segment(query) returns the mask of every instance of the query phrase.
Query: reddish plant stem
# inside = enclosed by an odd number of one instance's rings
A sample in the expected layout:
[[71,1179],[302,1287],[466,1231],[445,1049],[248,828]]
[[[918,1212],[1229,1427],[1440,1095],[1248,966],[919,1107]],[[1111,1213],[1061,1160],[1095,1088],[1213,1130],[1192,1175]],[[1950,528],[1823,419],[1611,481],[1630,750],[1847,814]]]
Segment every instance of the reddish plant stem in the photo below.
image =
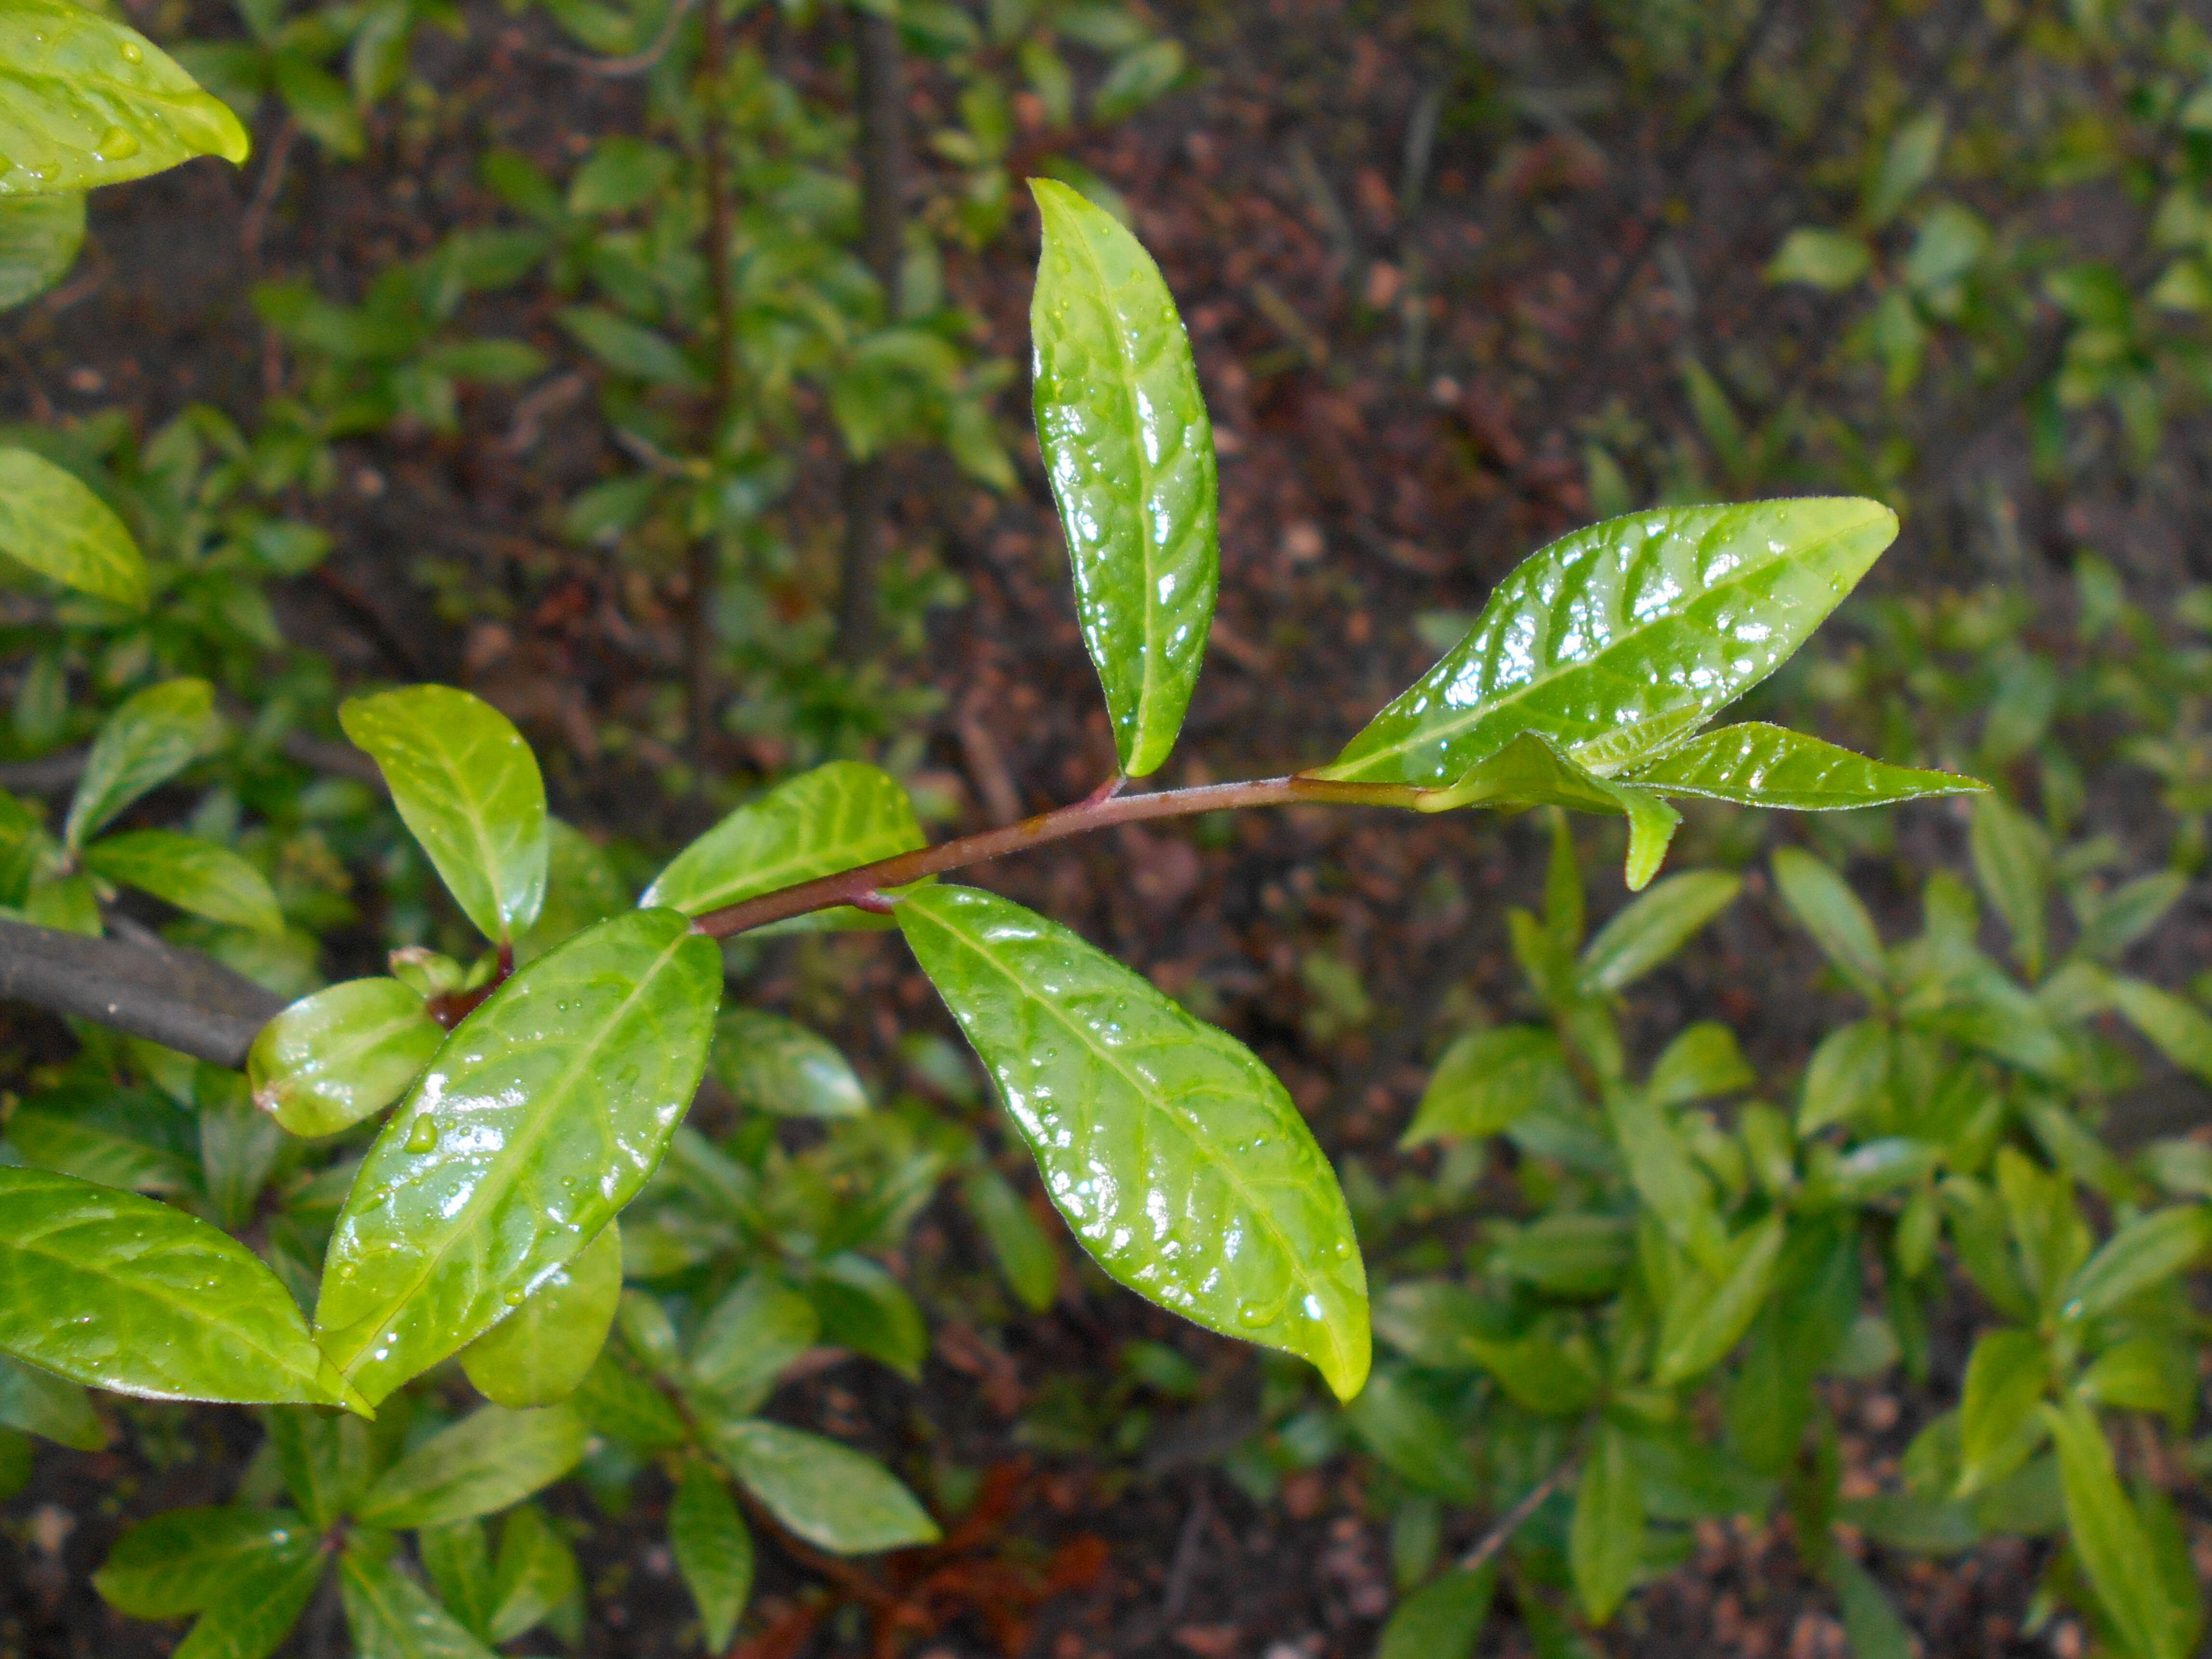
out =
[[872,908],[884,890],[1114,825],[1229,810],[1306,804],[1414,806],[1420,792],[1411,785],[1338,781],[1293,775],[1137,794],[1101,795],[1016,823],[809,881],[703,914],[693,921],[694,931],[718,939],[828,908],[855,904]]

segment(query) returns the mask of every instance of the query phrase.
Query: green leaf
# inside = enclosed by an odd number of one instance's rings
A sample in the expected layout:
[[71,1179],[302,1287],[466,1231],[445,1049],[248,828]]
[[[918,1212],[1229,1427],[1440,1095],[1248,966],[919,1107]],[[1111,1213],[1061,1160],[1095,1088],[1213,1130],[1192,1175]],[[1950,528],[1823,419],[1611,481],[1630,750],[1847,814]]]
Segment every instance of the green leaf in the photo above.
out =
[[343,981],[289,1005],[262,1028],[248,1053],[247,1076],[254,1103],[294,1135],[312,1138],[333,1134],[392,1103],[423,1070],[445,1039],[445,1032],[426,1012],[422,995],[393,978],[381,977]]
[[868,1102],[861,1083],[842,1053],[826,1040],[787,1018],[762,1011],[736,1007],[726,1009],[717,1021],[715,1041],[710,1064],[714,1076],[741,1103],[781,1116],[828,1118],[858,1116],[868,1111]]
[[340,1404],[344,1383],[313,1342],[297,1306],[275,1275],[246,1248],[205,1223],[161,1202],[52,1173],[0,1165],[0,1350],[77,1382],[144,1398]]
[[632,907],[629,890],[605,851],[582,832],[557,817],[550,817],[547,893],[536,923],[515,942],[518,963],[532,960],[585,927]]
[[141,890],[179,908],[215,921],[279,936],[285,931],[284,919],[267,880],[251,863],[228,849],[191,836],[162,830],[142,830],[107,837],[83,849],[83,866],[111,881]]
[[474,1518],[419,1529],[416,1553],[441,1603],[463,1625],[480,1638],[489,1632],[492,1595],[492,1566],[485,1526]]
[[1946,117],[1940,109],[1912,116],[1896,129],[1885,148],[1863,204],[1863,216],[1867,225],[1876,228],[1890,221],[1933,174],[1940,160],[1947,131]]
[[497,1406],[484,1407],[419,1445],[381,1475],[356,1504],[353,1517],[362,1525],[392,1530],[443,1525],[497,1511],[531,1495],[571,1470],[584,1455],[588,1431],[581,1417],[564,1405],[513,1412]]
[[1872,501],[1821,498],[1737,506],[1661,509],[1603,522],[1553,543],[1518,567],[1493,592],[1471,632],[1425,676],[1376,716],[1322,776],[1436,785],[1452,783],[1524,730],[1548,737],[1580,765],[1609,775],[1662,751],[1780,665],[1854,585],[1896,534],[1895,514]]
[[2111,1448],[2090,1407],[2070,1395],[2061,1405],[2042,1408],[2057,1449],[2069,1540],[2112,1625],[2136,1659],[2185,1659],[2190,1611],[2171,1601],[2141,1518],[2119,1484]]
[[929,1344],[922,1316],[907,1291],[884,1267],[849,1250],[824,1260],[808,1288],[821,1322],[821,1340],[831,1346],[850,1348],[918,1382]]
[[172,1651],[171,1659],[264,1659],[283,1642],[323,1580],[325,1562],[312,1534],[299,1540],[298,1547],[241,1560],[214,1599],[210,1601],[185,1639]]
[[1458,1345],[1496,1380],[1508,1397],[1528,1411],[1551,1416],[1579,1415],[1595,1399],[1600,1380],[1585,1355],[1537,1334],[1504,1342],[1462,1333]]
[[189,1193],[200,1184],[191,1120],[161,1096],[100,1085],[75,1085],[35,1094],[6,1121],[7,1137],[25,1164],[115,1188],[154,1194]]
[[[580,1573],[573,1549],[537,1507],[526,1504],[510,1510],[503,1522],[492,1589],[493,1609],[489,1623],[490,1640],[500,1644],[510,1641],[542,1622],[552,1621],[557,1630],[562,1617],[580,1618],[582,1597]],[[572,1649],[580,1645],[572,1635],[565,1638]]]
[[963,1183],[962,1193],[966,1207],[989,1244],[1000,1272],[1021,1304],[1035,1314],[1045,1311],[1056,1299],[1061,1265],[1058,1249],[1010,1182],[995,1170],[986,1167],[973,1171]]
[[78,257],[85,230],[85,199],[82,194],[11,196],[0,199],[0,310],[16,307],[52,287],[67,273]]
[[1842,232],[1812,227],[1800,227],[1790,231],[1765,269],[1764,278],[1770,283],[1804,283],[1829,292],[1840,292],[1856,285],[1872,266],[1873,251],[1859,238]]
[[1298,1354],[1315,1363],[1341,1400],[1356,1394],[1368,1370],[1370,1336],[1364,1269],[1346,1206],[1329,1165],[1280,1083],[1240,1043],[1190,1016],[1138,975],[1100,954],[1071,932],[989,892],[943,884],[914,890],[897,907],[900,924],[923,968],[962,1025],[1038,1163],[1048,1195],[1108,1273],[1158,1304],[1211,1329]]
[[1862,997],[1877,1007],[1886,1005],[1887,970],[1882,947],[1870,916],[1839,875],[1810,854],[1795,848],[1783,848],[1773,854],[1772,869],[1785,902],[1838,971]]
[[1914,1659],[1922,1650],[1911,1630],[1897,1614],[1881,1585],[1855,1560],[1838,1552],[1832,1553],[1827,1568],[1838,1596],[1845,1634],[1854,1659]]
[[319,1531],[328,1529],[349,1511],[356,1495],[367,1486],[384,1451],[372,1441],[370,1423],[361,1417],[333,1415],[305,1407],[271,1410],[264,1415],[269,1445],[285,1489],[301,1510],[310,1526]]
[[618,1223],[611,1220],[592,1243],[532,1291],[514,1310],[459,1352],[460,1362],[473,1387],[496,1404],[515,1409],[549,1405],[572,1395],[599,1358],[622,1295],[622,1259]]
[[1865,757],[1806,734],[1761,722],[1729,726],[1697,737],[1634,773],[1634,781],[1662,793],[1701,796],[1754,806],[1800,811],[1832,810],[1881,805],[1934,796],[1985,792],[1987,786],[1972,779],[1947,773],[1901,768]]
[[1588,1620],[1599,1626],[1607,1622],[1635,1581],[1643,1557],[1644,1510],[1638,1474],[1632,1464],[1626,1435],[1610,1421],[1601,1422],[1580,1472],[1570,1537],[1570,1564],[1577,1597]]
[[2072,1277],[2057,1296],[2063,1316],[2069,1320],[2090,1319],[2112,1311],[2141,1292],[2195,1265],[2212,1250],[2212,1210],[2199,1203],[2170,1207],[2136,1217],[2121,1227]]
[[[179,772],[210,748],[216,732],[212,687],[201,678],[174,678],[148,688],[131,696],[109,717],[95,740],[77,786],[64,829],[64,846],[73,851],[123,809]],[[5,500],[5,479],[0,477],[0,500]]]
[[[694,916],[758,895],[894,856],[926,844],[911,802],[897,781],[878,769],[855,762],[834,762],[788,781],[732,814],[684,849],[659,875],[639,902],[643,906],[665,906]],[[830,914],[842,925],[862,914],[844,907]]]
[[726,1649],[750,1594],[754,1567],[752,1539],[721,1480],[707,1465],[695,1461],[687,1465],[668,1514],[670,1547],[676,1564],[699,1612],[708,1653],[719,1653]]
[[1548,737],[1530,731],[1515,737],[1448,787],[1420,790],[1414,800],[1416,810],[1431,812],[1473,806],[1553,805],[1589,812],[1626,816],[1631,829],[1626,876],[1630,890],[1642,890],[1659,867],[1680,816],[1660,797],[1637,786],[1608,781],[1571,758]]
[[1888,1096],[1893,1037],[1890,1026],[1884,1021],[1870,1018],[1856,1021],[1829,1032],[1816,1048],[1807,1069],[1797,1124],[1799,1136],[1808,1136],[1830,1124],[1875,1117]]
[[814,1304],[772,1272],[755,1268],[723,1297],[702,1322],[691,1345],[688,1366],[697,1389],[712,1398],[720,1415],[747,1415],[764,1401],[781,1371],[818,1340],[821,1322]]
[[1960,1415],[1960,1466],[1955,1495],[1964,1498],[1995,1484],[2016,1471],[2041,1444],[2045,1425],[2037,1410],[2051,1382],[2051,1364],[2039,1339],[2031,1331],[2007,1328],[1984,1333],[1976,1342],[1967,1365]]
[[1459,1504],[1474,1504],[1480,1494],[1468,1448],[1451,1421],[1401,1375],[1387,1369],[1371,1376],[1365,1389],[1345,1407],[1344,1422],[1376,1458],[1410,1485]]
[[2010,930],[2013,954],[2031,981],[2040,977],[2046,949],[2048,894],[2051,874],[2051,854],[2048,835],[2037,823],[1999,797],[1990,793],[1975,801],[1970,824],[1969,848],[1977,880]]
[[58,583],[134,611],[143,609],[149,599],[145,564],[130,532],[111,508],[74,474],[29,450],[0,447],[0,553]]
[[1688,940],[1738,896],[1742,878],[1723,872],[1692,872],[1672,877],[1651,886],[1612,917],[1583,951],[1577,966],[1580,988],[1586,995],[1616,994],[1674,955]]
[[2190,1001],[2157,987],[2132,978],[2114,977],[2108,984],[2112,1003],[2166,1059],[2204,1081],[2212,1082],[2212,1020]]
[[837,1554],[861,1554],[933,1542],[939,1530],[906,1487],[878,1462],[834,1440],[758,1419],[713,1422],[707,1431],[715,1455],[781,1524],[805,1540]]
[[1031,311],[1036,430],[1068,544],[1079,623],[1104,691],[1122,773],[1133,778],[1152,773],[1168,757],[1182,721],[1207,640],[1219,576],[1213,436],[1183,326],[1157,266],[1127,228],[1066,185],[1035,179],[1030,183],[1043,221],[1043,242]]
[[454,1030],[370,1149],[331,1236],[316,1322],[324,1349],[364,1394],[375,1400],[488,1330],[600,1231],[655,1167],[702,1075],[723,970],[719,951],[673,910],[634,911],[592,927],[520,970]]
[[580,344],[611,369],[653,384],[695,388],[704,384],[697,368],[681,347],[665,334],[600,307],[580,306],[566,307],[558,313],[558,320]]
[[2196,1411],[2197,1379],[2193,1348],[2175,1336],[2143,1334],[2122,1340],[2100,1355],[2075,1382],[2075,1390],[2090,1404],[2160,1413],[2171,1418],[2178,1432],[2185,1431]]
[[216,1220],[225,1228],[242,1228],[252,1220],[258,1197],[284,1147],[284,1135],[280,1127],[252,1105],[242,1076],[203,1061],[195,1074],[194,1094],[199,1103],[198,1139],[203,1181]]
[[641,1452],[650,1452],[684,1443],[690,1435],[684,1420],[662,1391],[626,1367],[617,1356],[615,1344],[607,1345],[569,1402],[595,1432]]
[[338,714],[348,738],[376,759],[404,822],[422,847],[460,908],[487,938],[503,942],[528,929],[538,915],[545,890],[549,838],[544,783],[530,746],[503,714],[471,694],[442,685],[419,685],[346,702]]
[[1786,1234],[1781,1216],[1771,1215],[1745,1231],[1729,1244],[1719,1272],[1711,1274],[1696,1273],[1686,1277],[1668,1298],[1660,1335],[1653,1379],[1657,1387],[1670,1388],[1698,1376],[1720,1361],[1741,1338],[1765,1300]]
[[1488,1565],[1473,1573],[1450,1568],[1400,1603],[1382,1628],[1375,1653],[1375,1659],[1470,1659],[1488,1617],[1496,1587],[1495,1568]]
[[1705,1267],[1719,1268],[1723,1261],[1724,1237],[1709,1182],[1693,1162],[1668,1115],[1643,1091],[1622,1088],[1608,1091],[1605,1104],[1613,1133],[1638,1196],[1677,1246],[1691,1252]]
[[1644,1092],[1654,1106],[1662,1108],[1741,1092],[1756,1086],[1757,1078],[1743,1056],[1732,1030],[1714,1022],[1702,1022],[1685,1029],[1668,1045],[1654,1065]]
[[77,1450],[99,1451],[106,1446],[109,1436],[83,1388],[37,1368],[0,1356],[0,1425],[32,1433]]
[[252,1563],[271,1564],[312,1558],[319,1554],[319,1535],[299,1516],[288,1510],[240,1507],[173,1508],[133,1526],[117,1541],[92,1582],[108,1604],[136,1619],[173,1619],[199,1613],[220,1599],[229,1582]]
[[229,108],[199,88],[178,64],[143,36],[97,12],[60,0],[11,0],[0,12],[0,196],[79,191],[161,172],[196,155],[214,155],[242,163],[250,148],[245,131]]
[[356,1540],[340,1560],[340,1583],[347,1620],[353,1638],[355,1659],[497,1659],[497,1656],[443,1608],[419,1583]]
[[1474,1139],[1498,1133],[1529,1112],[1570,1103],[1578,1097],[1563,1048],[1554,1034],[1534,1025],[1505,1025],[1465,1033],[1452,1043],[1439,1060],[1401,1146],[1408,1148],[1442,1138]]

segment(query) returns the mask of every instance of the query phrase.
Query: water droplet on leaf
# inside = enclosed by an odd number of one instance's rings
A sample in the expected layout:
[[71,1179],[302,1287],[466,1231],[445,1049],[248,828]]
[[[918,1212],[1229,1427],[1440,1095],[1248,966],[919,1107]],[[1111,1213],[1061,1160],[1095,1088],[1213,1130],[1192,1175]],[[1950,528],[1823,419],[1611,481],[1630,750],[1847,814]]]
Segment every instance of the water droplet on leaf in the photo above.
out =
[[422,1153],[434,1150],[438,1138],[437,1126],[430,1116],[425,1115],[417,1117],[405,1139],[404,1148],[410,1152]]

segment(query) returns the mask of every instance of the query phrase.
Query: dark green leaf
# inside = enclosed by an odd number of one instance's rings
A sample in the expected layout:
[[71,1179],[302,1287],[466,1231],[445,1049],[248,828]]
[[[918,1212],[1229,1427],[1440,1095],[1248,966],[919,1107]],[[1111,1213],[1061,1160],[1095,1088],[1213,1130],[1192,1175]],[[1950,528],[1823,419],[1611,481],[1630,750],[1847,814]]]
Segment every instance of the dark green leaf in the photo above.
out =
[[347,1619],[354,1643],[354,1659],[497,1659],[495,1655],[441,1607],[419,1583],[367,1549],[356,1539],[340,1560],[340,1582]]
[[183,1643],[172,1650],[171,1659],[263,1659],[283,1643],[323,1579],[325,1563],[311,1534],[283,1551],[240,1561],[208,1605]]
[[[536,1506],[526,1504],[508,1511],[502,1526],[492,1590],[494,1609],[489,1622],[490,1638],[494,1642],[507,1643],[542,1622],[550,1622],[559,1633],[565,1621],[580,1620],[582,1598],[580,1568],[570,1546]],[[563,1636],[571,1649],[580,1645],[573,1631]]]
[[188,1193],[199,1184],[191,1119],[159,1095],[94,1085],[64,1088],[37,1094],[7,1120],[7,1136],[24,1163],[111,1187],[155,1194]]
[[1760,722],[1728,726],[1692,739],[1634,773],[1634,781],[1662,793],[1702,796],[1754,806],[1799,811],[1815,811],[1875,806],[1934,796],[1983,792],[1988,787],[1975,780],[1947,773],[1905,769],[1872,760],[1802,733]]
[[1577,1416],[1595,1399],[1600,1380],[1587,1355],[1540,1334],[1499,1341],[1462,1334],[1459,1346],[1494,1377],[1505,1394],[1522,1408],[1545,1415]]
[[829,1345],[848,1348],[882,1363],[912,1381],[919,1381],[928,1344],[927,1330],[918,1308],[898,1281],[877,1263],[848,1250],[823,1261],[808,1289],[821,1321],[821,1340]]
[[750,1594],[754,1564],[751,1536],[720,1478],[702,1462],[688,1463],[668,1514],[670,1547],[678,1569],[699,1612],[708,1653],[719,1653],[726,1650]]
[[1186,333],[1157,266],[1126,227],[1065,185],[1042,179],[1030,181],[1043,221],[1043,243],[1031,312],[1036,430],[1069,548],[1080,627],[1103,687],[1122,772],[1132,778],[1152,773],[1167,757],[1182,721],[1208,636],[1218,578],[1215,462],[1212,434]]
[[1575,1101],[1577,1095],[1564,1051],[1553,1034],[1534,1025],[1506,1025],[1466,1033],[1454,1042],[1440,1059],[1401,1146],[1407,1148],[1443,1138],[1479,1138],[1499,1132],[1529,1112]]
[[583,1455],[588,1432],[583,1419],[564,1405],[518,1413],[488,1405],[425,1442],[382,1474],[356,1504],[354,1518],[363,1525],[393,1530],[442,1525],[496,1511],[520,1500],[568,1472]]
[[1881,1587],[1856,1561],[1839,1553],[1831,1558],[1830,1569],[1841,1607],[1845,1633],[1854,1659],[1916,1659],[1921,1646],[1894,1610]]
[[1644,1520],[1643,1497],[1624,1433],[1610,1421],[1601,1422],[1579,1474],[1570,1540],[1570,1562],[1577,1596],[1586,1617],[1596,1626],[1607,1622],[1635,1581],[1643,1557]]
[[137,888],[179,908],[219,921],[272,934],[283,934],[286,925],[275,896],[260,872],[234,852],[196,837],[167,830],[145,830],[106,837],[83,849],[83,866],[118,884]]
[[101,1596],[120,1611],[139,1619],[171,1619],[198,1613],[221,1598],[228,1583],[254,1563],[279,1564],[318,1555],[318,1534],[296,1515],[286,1510],[240,1507],[174,1508],[132,1526],[117,1542],[93,1580]]
[[1495,1568],[1486,1565],[1473,1573],[1450,1568],[1400,1603],[1384,1626],[1373,1659],[1469,1659],[1488,1618],[1496,1584]]
[[418,1529],[417,1553],[440,1601],[471,1632],[483,1638],[489,1632],[493,1590],[491,1559],[485,1528],[481,1521],[472,1518]]
[[1057,1295],[1061,1261],[1053,1239],[1039,1224],[1012,1185],[994,1170],[986,1167],[973,1171],[962,1184],[963,1197],[970,1215],[982,1232],[1007,1283],[1024,1306],[1039,1314],[1052,1305]]
[[1344,1420],[1355,1436],[1382,1463],[1418,1490],[1432,1492],[1457,1504],[1473,1504],[1480,1494],[1468,1448],[1450,1421],[1400,1374],[1387,1369],[1371,1375],[1364,1389],[1345,1407]]
[[0,1356],[0,1425],[32,1433],[77,1450],[99,1451],[107,1444],[108,1434],[83,1388],[37,1368]]
[[605,1343],[622,1295],[623,1265],[618,1222],[611,1220],[590,1245],[535,1287],[514,1311],[459,1352],[462,1368],[477,1390],[496,1404],[515,1409],[550,1405],[573,1394],[594,1364]]
[[747,1008],[728,1008],[718,1019],[711,1065],[714,1076],[743,1103],[778,1115],[823,1118],[855,1116],[869,1109],[866,1092],[848,1061],[830,1042],[793,1021],[771,1013]]
[[127,700],[105,723],[88,757],[64,825],[64,844],[72,851],[123,809],[181,770],[210,747],[216,733],[212,689],[205,680],[178,678],[145,689]]
[[0,199],[0,310],[15,307],[54,286],[73,266],[82,246],[85,225],[85,198],[81,194],[13,196]]
[[585,1419],[593,1431],[643,1453],[682,1444],[689,1437],[684,1419],[661,1390],[621,1364],[611,1343],[602,1349],[596,1362],[568,1403]]
[[939,1531],[905,1486],[877,1462],[835,1441],[757,1419],[712,1424],[709,1432],[715,1455],[786,1528],[812,1544],[840,1554],[867,1553],[935,1541]]
[[1673,956],[1700,929],[1735,898],[1741,886],[1741,878],[1721,872],[1694,872],[1672,877],[1653,885],[1613,916],[1583,951],[1577,968],[1579,983],[1585,994],[1616,994]]
[[694,1339],[688,1363],[696,1387],[715,1400],[722,1415],[745,1415],[764,1401],[781,1371],[818,1340],[821,1322],[814,1304],[771,1272],[757,1268],[738,1282],[712,1310]]
[[333,1134],[390,1104],[418,1076],[444,1041],[445,1032],[427,1013],[422,995],[393,978],[381,977],[343,981],[291,1004],[261,1029],[248,1054],[247,1076],[254,1103],[290,1133],[310,1138]]

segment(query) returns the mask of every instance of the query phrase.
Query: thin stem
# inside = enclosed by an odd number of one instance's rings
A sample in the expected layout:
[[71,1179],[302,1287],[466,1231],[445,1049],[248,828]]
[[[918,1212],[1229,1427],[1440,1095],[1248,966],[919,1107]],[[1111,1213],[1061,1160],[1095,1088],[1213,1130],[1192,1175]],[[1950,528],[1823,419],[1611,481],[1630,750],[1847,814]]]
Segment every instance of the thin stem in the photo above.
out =
[[910,852],[757,896],[702,915],[693,930],[717,939],[832,907],[854,903],[875,892],[1117,824],[1237,809],[1309,804],[1415,806],[1421,792],[1412,785],[1337,781],[1294,775],[1130,795],[1097,796],[1020,822]]
[[1571,1459],[1556,1468],[1510,1509],[1491,1530],[1458,1564],[1461,1571],[1474,1572],[1496,1555],[1543,1503],[1559,1490],[1573,1468],[1574,1460]]

